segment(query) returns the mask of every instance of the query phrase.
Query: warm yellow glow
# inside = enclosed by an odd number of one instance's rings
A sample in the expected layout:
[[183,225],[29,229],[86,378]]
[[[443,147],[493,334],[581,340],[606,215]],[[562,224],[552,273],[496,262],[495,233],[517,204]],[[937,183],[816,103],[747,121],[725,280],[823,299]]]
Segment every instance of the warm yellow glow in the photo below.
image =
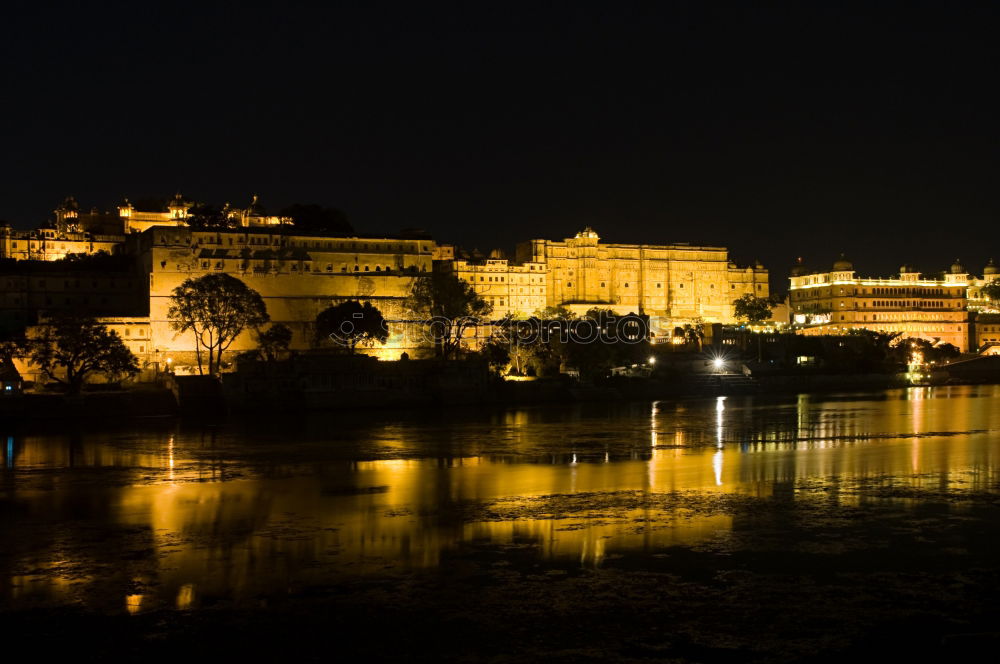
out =
[[132,594],[125,597],[125,607],[128,613],[135,614],[140,611],[143,600],[143,594]]

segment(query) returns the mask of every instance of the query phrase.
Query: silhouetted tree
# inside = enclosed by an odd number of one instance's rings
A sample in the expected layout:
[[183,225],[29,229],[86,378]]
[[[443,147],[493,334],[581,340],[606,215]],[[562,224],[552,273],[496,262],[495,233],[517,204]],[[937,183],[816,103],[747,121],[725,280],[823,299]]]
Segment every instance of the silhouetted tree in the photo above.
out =
[[685,344],[694,344],[699,352],[701,351],[704,338],[704,326],[700,323],[694,324],[684,324],[682,330],[682,334]]
[[[748,293],[733,301],[734,311],[734,315],[737,320],[745,320],[751,324],[759,324],[769,319],[772,315],[771,303],[769,299],[758,297],[750,293]],[[762,334],[756,334],[758,350],[757,358],[758,362],[762,362]]]
[[500,373],[511,361],[511,346],[505,335],[501,333],[493,335],[483,343],[478,352],[479,356],[487,362],[491,370],[496,373]]
[[734,311],[734,315],[737,320],[745,320],[752,324],[764,322],[770,318],[772,314],[770,299],[758,297],[752,294],[748,293],[733,301]]
[[316,343],[320,345],[330,342],[346,348],[353,354],[357,345],[372,346],[376,343],[384,344],[389,336],[387,323],[379,310],[369,302],[361,303],[356,300],[350,300],[327,308],[318,315],[315,322]]
[[137,360],[114,331],[109,330],[93,318],[76,316],[60,316],[53,319],[43,326],[39,336],[31,340],[31,359],[47,377],[66,386],[70,394],[79,394],[87,377],[93,374],[104,374],[110,381],[134,375],[139,371]]
[[995,278],[990,283],[985,285],[981,290],[982,294],[986,296],[990,300],[995,303],[1000,302],[1000,278]]
[[229,219],[223,211],[210,204],[198,204],[191,207],[188,212],[187,223],[193,228],[197,230],[208,229],[223,229],[235,226],[235,222]]
[[256,330],[255,335],[257,340],[259,357],[266,361],[275,361],[280,355],[288,350],[292,337],[292,330],[284,324],[277,323],[272,325],[265,331]]
[[482,318],[492,313],[492,306],[476,293],[469,283],[448,272],[434,272],[416,277],[408,302],[408,308],[417,315],[425,318],[425,323],[430,329],[437,352],[442,357],[448,360],[461,346],[462,338],[468,328],[479,324]]
[[208,353],[208,375],[216,375],[221,369],[222,354],[246,327],[259,327],[269,320],[265,305],[259,293],[240,280],[226,274],[209,274],[198,278],[189,278],[173,290],[168,316],[174,329],[180,332],[194,332],[199,373],[203,373],[202,348]]

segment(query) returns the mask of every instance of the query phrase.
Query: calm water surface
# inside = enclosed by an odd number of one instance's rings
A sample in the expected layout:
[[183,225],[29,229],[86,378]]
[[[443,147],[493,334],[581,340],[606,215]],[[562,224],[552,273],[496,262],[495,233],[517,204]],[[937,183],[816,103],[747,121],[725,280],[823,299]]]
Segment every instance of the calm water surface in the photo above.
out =
[[342,578],[439,569],[452,553],[470,545],[521,548],[529,558],[595,568],[622,552],[655,555],[670,548],[706,546],[739,526],[734,516],[653,498],[732,495],[796,499],[805,486],[842,505],[867,498],[849,488],[861,480],[899,489],[918,488],[947,492],[992,490],[1000,476],[1000,386],[903,389],[878,393],[788,397],[747,397],[396,415],[334,415],[265,423],[232,422],[217,426],[163,422],[112,430],[37,432],[12,428],[0,431],[0,607],[73,604],[109,612],[249,603],[276,593],[295,593]]

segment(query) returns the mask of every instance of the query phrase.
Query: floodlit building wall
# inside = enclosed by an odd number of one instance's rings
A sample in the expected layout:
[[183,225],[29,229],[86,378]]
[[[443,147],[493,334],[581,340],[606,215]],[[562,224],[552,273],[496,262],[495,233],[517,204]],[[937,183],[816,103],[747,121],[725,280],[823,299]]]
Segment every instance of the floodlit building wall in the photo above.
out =
[[[230,274],[261,294],[272,322],[286,324],[293,332],[291,349],[305,349],[312,346],[314,318],[327,307],[351,299],[370,302],[388,319],[407,319],[404,303],[410,295],[415,277],[431,272],[434,243],[428,239],[299,236],[260,229],[212,232],[176,227],[152,227],[141,235],[137,252],[142,272],[148,273],[151,333],[156,353],[165,361],[168,357],[177,365],[192,364],[194,355],[193,333],[177,334],[168,317],[171,293],[187,279],[214,273]],[[390,325],[390,340],[375,354],[396,360],[403,351],[416,351],[402,325]],[[246,330],[230,348],[230,354],[257,348],[251,332]]]
[[666,326],[687,322],[735,323],[732,302],[746,293],[768,298],[768,271],[761,265],[742,268],[731,262],[726,248],[694,246],[679,243],[667,245],[611,244],[601,242],[596,232],[588,228],[572,237],[559,241],[536,239],[517,245],[517,261],[544,264],[547,268],[547,306],[563,306],[579,313],[595,307],[611,309],[620,314],[642,313],[661,320],[659,325]]
[[953,270],[942,279],[922,279],[920,273],[904,266],[898,278],[857,278],[850,262],[838,261],[830,272],[808,272],[796,270],[790,278],[790,302],[794,322],[801,334],[830,334],[845,333],[852,329],[867,329],[884,333],[900,332],[905,336],[949,343],[964,351],[970,350],[970,325],[966,299],[968,275]]

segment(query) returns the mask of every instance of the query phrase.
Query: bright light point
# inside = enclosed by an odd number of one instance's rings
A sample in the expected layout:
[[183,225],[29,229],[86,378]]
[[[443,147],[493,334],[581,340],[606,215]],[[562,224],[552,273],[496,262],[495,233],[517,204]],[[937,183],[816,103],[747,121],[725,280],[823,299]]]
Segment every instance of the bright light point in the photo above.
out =
[[656,363],[656,357],[654,356],[650,356],[648,359],[648,364],[653,365]]
[[721,369],[724,365],[724,360],[721,358],[715,358],[713,361],[713,366],[717,369]]

